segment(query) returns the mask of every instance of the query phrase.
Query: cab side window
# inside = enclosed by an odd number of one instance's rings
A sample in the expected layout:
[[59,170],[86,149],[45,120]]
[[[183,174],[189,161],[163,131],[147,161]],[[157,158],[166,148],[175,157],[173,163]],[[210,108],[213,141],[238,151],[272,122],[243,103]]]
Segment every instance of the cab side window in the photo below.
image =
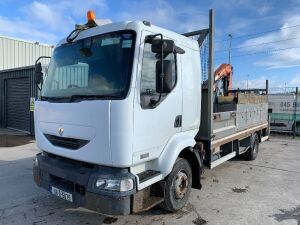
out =
[[[145,43],[143,57],[142,65],[141,82],[141,91],[140,95],[141,103],[142,108],[153,108],[151,104],[151,99],[156,99],[160,96],[158,92],[156,92],[156,62],[160,60],[160,55],[156,54],[151,51],[151,44],[149,43]],[[168,54],[164,59],[166,60],[170,60],[172,64],[172,84],[173,88],[175,87],[177,80],[176,56],[176,55],[177,54],[173,53],[172,54]],[[162,102],[167,96],[167,94],[162,94]]]

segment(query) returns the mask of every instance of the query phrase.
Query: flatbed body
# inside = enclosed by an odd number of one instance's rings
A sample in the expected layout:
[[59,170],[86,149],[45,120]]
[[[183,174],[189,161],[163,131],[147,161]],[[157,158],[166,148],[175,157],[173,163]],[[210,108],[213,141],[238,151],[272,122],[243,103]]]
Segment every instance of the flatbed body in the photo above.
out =
[[[205,153],[205,162],[208,167],[212,168],[238,155],[245,153],[250,145],[250,138],[253,133],[258,133],[260,142],[266,141],[269,137],[268,100],[267,95],[248,93],[242,93],[235,96],[234,95],[224,102],[222,102],[222,97],[217,98],[213,106],[214,113],[208,116],[207,111],[203,110],[201,119],[202,123],[196,138],[197,141],[203,143],[204,148],[208,149]],[[207,132],[208,122],[211,122],[210,126],[212,127],[212,134],[208,137]],[[205,98],[207,95],[203,94],[204,98],[202,104],[206,105]],[[210,116],[214,119],[209,120]],[[202,121],[208,121],[206,123]],[[265,88],[265,93],[267,92]]]

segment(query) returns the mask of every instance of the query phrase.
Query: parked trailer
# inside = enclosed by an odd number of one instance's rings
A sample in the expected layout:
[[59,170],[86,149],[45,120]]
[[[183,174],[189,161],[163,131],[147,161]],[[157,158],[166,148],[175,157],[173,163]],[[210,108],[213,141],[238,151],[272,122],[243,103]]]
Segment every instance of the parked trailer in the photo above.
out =
[[[192,188],[201,189],[200,179],[204,161],[211,169],[235,156],[243,154],[248,160],[254,160],[258,154],[259,144],[268,138],[268,124],[266,96],[232,90],[221,92],[227,96],[217,96],[213,89],[214,83],[214,44],[214,14],[210,10],[210,28],[181,35],[153,25],[146,21],[123,22],[101,26],[97,26],[93,13],[88,12],[89,20],[87,24],[79,26],[65,39],[60,42],[55,49],[41,93],[35,105],[35,128],[37,145],[41,151],[35,159],[33,168],[34,179],[37,185],[48,190],[54,195],[81,206],[106,214],[129,214],[143,211],[160,204],[167,210],[173,212],[185,207]],[[201,79],[200,51],[205,39],[209,41],[208,79],[204,83]],[[66,75],[68,69],[73,70],[78,64],[87,66],[82,75],[86,79],[84,85],[78,85],[76,76]],[[37,65],[36,72],[37,81],[41,79],[41,68]],[[61,71],[61,79],[57,79],[57,71]],[[267,88],[259,92],[267,94]],[[68,83],[57,84],[63,80]]]

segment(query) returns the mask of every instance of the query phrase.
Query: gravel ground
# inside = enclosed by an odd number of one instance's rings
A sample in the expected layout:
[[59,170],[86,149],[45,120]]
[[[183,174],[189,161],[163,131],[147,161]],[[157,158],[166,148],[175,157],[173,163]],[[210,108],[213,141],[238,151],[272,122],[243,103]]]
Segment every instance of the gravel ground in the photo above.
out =
[[[121,225],[125,224],[136,225],[150,224],[155,225],[171,225],[181,224],[202,225],[206,224],[217,225],[270,225],[274,224],[300,225],[300,139],[293,140],[290,136],[273,136],[270,141],[261,144],[258,158],[251,162],[240,159],[235,159],[225,163],[211,170],[206,169],[202,182],[203,186],[202,190],[193,190],[188,204],[184,209],[174,214],[167,213],[157,207],[147,212],[135,215],[115,217],[109,217],[81,208],[76,208],[72,205],[51,195],[47,192],[36,187],[32,178],[32,158],[37,152],[36,146],[33,140],[20,141],[13,147],[0,147],[0,225],[13,224],[32,225],[49,224],[53,225],[60,224],[75,225],[79,224],[92,225],[108,224]],[[11,139],[5,142],[11,143]]]

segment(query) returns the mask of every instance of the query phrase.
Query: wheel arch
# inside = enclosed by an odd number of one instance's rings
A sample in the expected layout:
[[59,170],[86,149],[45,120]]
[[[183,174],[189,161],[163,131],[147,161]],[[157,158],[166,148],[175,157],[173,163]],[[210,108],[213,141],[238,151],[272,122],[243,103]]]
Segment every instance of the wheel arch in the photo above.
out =
[[201,189],[202,185],[201,186],[200,178],[202,171],[202,161],[199,153],[200,152],[193,148],[184,148],[180,153],[178,157],[182,158],[187,160],[190,165],[192,172],[192,188],[199,189]]
[[[157,163],[159,169],[165,178],[170,172],[171,172],[176,161],[178,157],[186,159],[189,163],[191,167],[193,176],[193,188],[201,189],[200,178],[202,165],[200,156],[199,151],[193,148],[196,144],[194,139],[190,134],[186,133],[178,133],[171,138],[158,159]],[[194,179],[195,176],[195,181]]]
[[262,137],[261,132],[263,131],[259,130],[261,131],[257,131],[255,132],[258,137],[259,143],[261,143],[261,135]]

